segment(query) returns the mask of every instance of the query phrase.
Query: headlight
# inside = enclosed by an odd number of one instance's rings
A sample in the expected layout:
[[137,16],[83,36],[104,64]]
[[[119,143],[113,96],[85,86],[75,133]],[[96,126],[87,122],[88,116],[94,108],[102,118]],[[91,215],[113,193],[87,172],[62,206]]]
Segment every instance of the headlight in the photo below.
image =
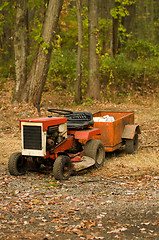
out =
[[61,133],[65,131],[66,131],[66,124],[60,124],[59,127],[59,132],[61,132]]

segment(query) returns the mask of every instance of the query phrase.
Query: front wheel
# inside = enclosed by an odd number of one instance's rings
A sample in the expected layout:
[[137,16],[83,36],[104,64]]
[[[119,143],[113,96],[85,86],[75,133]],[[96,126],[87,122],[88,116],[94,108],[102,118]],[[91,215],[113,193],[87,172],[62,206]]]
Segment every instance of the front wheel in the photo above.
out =
[[134,154],[138,152],[138,135],[136,132],[133,139],[126,139],[125,148],[126,153],[130,154]]
[[25,174],[26,170],[26,163],[24,158],[22,158],[22,156],[21,152],[16,152],[12,154],[9,159],[8,164],[8,169],[11,175],[18,176]]
[[84,155],[94,159],[95,161],[95,167],[98,168],[102,166],[103,166],[105,159],[105,151],[103,143],[99,140],[93,139],[95,140],[91,140],[86,143],[84,147]]
[[69,178],[72,172],[72,165],[71,161],[69,157],[65,155],[61,155],[59,156],[58,156],[54,163],[53,168],[53,173],[56,180],[65,180]]

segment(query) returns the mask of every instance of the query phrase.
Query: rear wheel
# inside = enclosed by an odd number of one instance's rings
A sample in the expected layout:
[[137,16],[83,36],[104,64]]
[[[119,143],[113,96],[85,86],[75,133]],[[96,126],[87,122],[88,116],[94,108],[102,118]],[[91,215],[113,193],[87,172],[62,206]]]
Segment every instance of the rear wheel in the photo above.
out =
[[133,139],[126,139],[125,148],[126,153],[130,154],[134,154],[138,152],[138,135],[136,132]]
[[72,165],[71,161],[69,157],[65,155],[61,155],[59,156],[58,156],[54,163],[53,169],[53,173],[56,180],[65,180],[69,178],[72,172]]
[[24,158],[22,158],[22,156],[21,152],[16,152],[12,154],[9,159],[8,164],[8,169],[11,175],[17,176],[25,174],[26,170],[26,163]]
[[102,166],[103,166],[105,159],[105,151],[103,143],[99,140],[93,139],[95,140],[91,140],[86,143],[84,147],[84,155],[94,159],[95,161],[95,167],[98,168]]

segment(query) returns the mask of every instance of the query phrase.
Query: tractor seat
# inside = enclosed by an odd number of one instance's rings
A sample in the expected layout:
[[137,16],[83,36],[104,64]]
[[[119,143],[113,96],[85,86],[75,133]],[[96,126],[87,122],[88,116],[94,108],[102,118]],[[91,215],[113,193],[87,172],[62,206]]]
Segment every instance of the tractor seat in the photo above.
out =
[[65,117],[67,118],[67,128],[70,129],[83,129],[93,125],[94,124],[93,117],[92,113],[88,112],[74,112],[72,113],[67,115],[66,113]]

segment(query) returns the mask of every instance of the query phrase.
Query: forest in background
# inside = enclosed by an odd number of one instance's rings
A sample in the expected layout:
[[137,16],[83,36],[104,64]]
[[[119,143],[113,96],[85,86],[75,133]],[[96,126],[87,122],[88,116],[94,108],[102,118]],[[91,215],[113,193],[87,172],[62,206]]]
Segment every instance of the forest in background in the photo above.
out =
[[[113,98],[124,97],[134,95],[156,94],[159,81],[159,17],[158,13],[159,9],[159,4],[157,0],[98,0],[98,26],[95,33],[97,38],[96,51],[99,62],[99,68],[100,94],[103,98],[112,100]],[[60,91],[65,89],[75,95],[76,70],[78,39],[77,6],[75,0],[65,0],[63,4],[60,16],[55,38],[52,43],[53,49],[46,83],[43,91],[50,91],[51,88],[56,91]],[[16,1],[0,0],[0,89],[3,90],[4,84],[9,81],[16,81],[15,70],[14,45],[15,24],[16,12]],[[47,0],[27,0],[27,19],[26,24],[27,40],[27,66],[28,70],[31,68],[38,46],[41,41],[41,34],[44,18],[49,1]],[[81,88],[82,96],[90,99],[87,95],[88,83],[88,27],[89,23],[88,18],[88,10],[91,0],[82,0],[82,7],[83,37],[82,51],[83,49],[82,66],[82,77]]]

